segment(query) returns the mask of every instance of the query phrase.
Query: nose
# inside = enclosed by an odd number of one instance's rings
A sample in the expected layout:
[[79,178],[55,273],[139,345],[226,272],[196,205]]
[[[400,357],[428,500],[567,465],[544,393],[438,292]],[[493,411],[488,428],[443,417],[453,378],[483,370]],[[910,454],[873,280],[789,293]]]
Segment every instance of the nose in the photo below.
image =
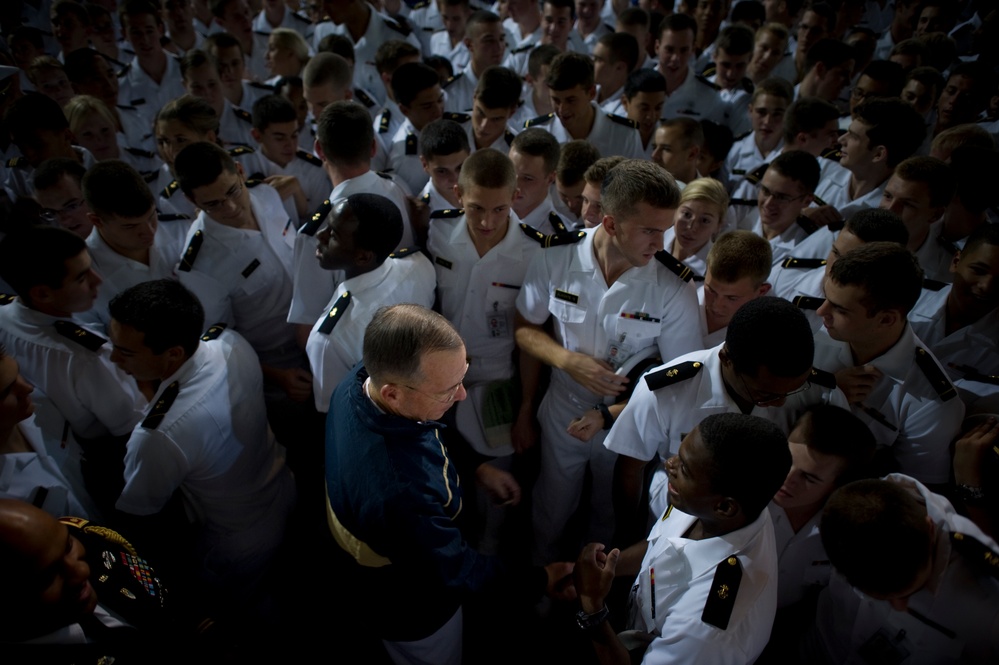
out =
[[15,382],[15,392],[21,399],[31,394],[34,390],[34,386],[20,375]]
[[467,392],[463,383],[460,383],[456,392],[453,398],[453,402],[462,401],[467,398]]
[[90,282],[94,287],[99,286],[103,282],[102,278],[96,270],[92,269],[89,272],[89,278]]
[[901,203],[898,199],[893,199],[886,209],[895,214],[901,216],[902,209],[903,207]]

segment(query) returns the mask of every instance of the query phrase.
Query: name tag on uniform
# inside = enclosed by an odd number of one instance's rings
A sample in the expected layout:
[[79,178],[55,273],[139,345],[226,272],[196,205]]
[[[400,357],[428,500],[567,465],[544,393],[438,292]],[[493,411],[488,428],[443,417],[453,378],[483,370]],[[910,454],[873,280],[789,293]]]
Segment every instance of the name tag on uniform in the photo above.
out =
[[559,289],[555,289],[554,294],[555,298],[561,300],[569,302],[574,304],[578,304],[579,300],[579,296],[563,290]]
[[241,273],[244,278],[248,278],[260,265],[260,260],[254,259]]

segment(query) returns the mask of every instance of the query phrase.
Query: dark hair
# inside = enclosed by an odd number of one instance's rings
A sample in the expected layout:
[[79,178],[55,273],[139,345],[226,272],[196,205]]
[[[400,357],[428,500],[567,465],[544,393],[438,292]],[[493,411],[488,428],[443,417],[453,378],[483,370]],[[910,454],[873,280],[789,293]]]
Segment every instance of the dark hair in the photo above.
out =
[[574,0],[543,0],[542,9],[544,5],[550,5],[554,8],[559,9],[563,9],[567,8],[570,9],[570,15],[574,22],[576,17],[576,13]]
[[463,162],[458,179],[458,188],[464,192],[468,191],[469,187],[475,186],[487,189],[510,189],[511,195],[516,188],[516,175],[512,162],[506,154],[494,149],[482,149],[474,152]]
[[511,149],[528,156],[544,158],[544,168],[546,173],[551,173],[556,169],[560,153],[560,145],[552,134],[542,128],[528,128],[516,136],[511,145]]
[[886,165],[893,168],[916,152],[924,141],[926,130],[922,116],[912,107],[899,99],[875,98],[864,101],[853,110],[853,118],[867,126],[868,147],[884,146],[888,153]]
[[960,145],[953,150],[950,159],[950,165],[956,180],[956,195],[964,207],[973,213],[980,213],[999,203],[999,189],[995,185],[995,174],[999,172],[999,154],[995,150],[969,145]]
[[374,138],[371,116],[362,105],[349,101],[338,101],[330,104],[324,109],[317,122],[317,139],[326,159],[336,166],[370,163],[372,146]]
[[747,24],[755,22],[759,22],[761,25],[766,22],[766,10],[763,4],[757,0],[744,0],[732,6],[731,15],[730,14],[732,23],[740,23]]
[[339,214],[343,214],[344,210],[349,210],[358,223],[353,238],[355,244],[359,247],[373,252],[379,265],[390,255],[402,240],[404,229],[404,222],[398,207],[389,199],[383,196],[367,193],[357,193],[348,196],[341,204],[335,207],[331,215],[336,214],[339,207]]
[[637,214],[637,204],[644,203],[655,209],[676,209],[680,204],[680,191],[673,176],[659,165],[647,160],[627,159],[608,171],[601,186],[601,204],[604,214],[614,215],[620,222]]
[[828,69],[842,65],[855,57],[854,49],[846,43],[833,39],[821,39],[812,46],[806,53],[804,69],[806,73],[812,70],[816,64],[821,63]]
[[822,129],[831,121],[837,120],[839,116],[839,111],[834,105],[827,101],[812,97],[802,97],[795,101],[788,109],[784,117],[784,143],[791,143],[799,133],[809,134]]
[[186,80],[189,72],[194,69],[207,65],[211,67],[218,73],[218,68],[216,60],[210,57],[206,52],[196,49],[192,49],[184,54],[180,59],[180,66],[182,78]]
[[118,11],[121,22],[124,28],[126,17],[134,17],[144,15],[152,15],[158,25],[162,25],[162,14],[160,1],[152,0],[125,0],[118,5]]
[[748,522],[754,521],[767,506],[784,482],[792,464],[791,456],[785,435],[776,424],[761,417],[737,413],[722,413],[708,416],[698,424],[697,428],[705,448],[709,455],[710,483],[712,490],[719,495],[730,497],[738,503]]
[[926,66],[915,67],[908,72],[903,83],[903,89],[910,80],[917,81],[927,87],[932,88],[935,92],[934,100],[937,99],[945,84],[945,80],[940,72],[934,68]]
[[226,8],[233,0],[209,0],[209,8],[214,17],[221,18],[224,16]]
[[830,496],[823,511],[820,524],[821,540],[831,563],[845,577],[849,584],[866,593],[888,595],[901,592],[909,588],[930,559],[933,539],[931,529],[926,520],[927,510],[922,501],[900,485],[890,481],[869,479],[853,482],[839,489]]
[[698,31],[696,22],[691,16],[680,13],[673,13],[663,18],[656,32],[656,40],[661,41],[664,33],[668,30],[674,32],[682,32],[686,30],[691,30],[695,39]]
[[419,146],[421,156],[428,161],[437,156],[451,155],[462,151],[470,152],[468,138],[462,126],[453,120],[445,119],[438,119],[427,124],[421,132]]
[[836,10],[833,5],[826,2],[810,2],[802,11],[810,11],[825,19],[827,24],[826,28],[827,32],[833,32],[836,27]]
[[647,93],[666,92],[666,81],[662,74],[654,70],[646,68],[640,68],[630,73],[623,87],[623,96],[629,100],[633,99],[638,93]]
[[437,72],[426,64],[414,62],[410,62],[399,66],[392,75],[391,86],[396,103],[400,106],[409,106],[422,91],[441,85]]
[[10,133],[12,141],[23,151],[24,146],[34,146],[38,140],[38,133],[44,131],[60,132],[69,129],[69,123],[58,103],[47,96],[39,93],[28,93],[11,103],[4,116],[4,124]]
[[931,207],[944,207],[949,204],[955,193],[956,184],[953,171],[948,164],[937,158],[926,156],[915,156],[907,159],[898,164],[895,170],[894,175],[902,180],[921,183],[929,194]]
[[588,91],[594,84],[594,70],[593,63],[589,56],[571,51],[566,51],[556,56],[551,63],[545,82],[551,90],[558,92],[568,90],[578,86]]
[[814,193],[820,179],[820,170],[817,159],[810,153],[800,150],[791,150],[780,153],[770,164],[767,170],[771,169],[783,176],[798,182],[803,186],[808,193]]
[[836,456],[844,459],[846,463],[845,467],[836,478],[834,486],[838,487],[853,481],[870,476],[873,471],[871,467],[877,444],[873,434],[867,425],[849,410],[833,405],[820,403],[812,405],[799,417],[791,431],[801,428],[804,441],[792,441],[796,443],[804,443],[810,448],[826,455]]
[[420,56],[420,50],[408,42],[400,40],[389,40],[380,45],[376,51],[375,60],[375,66],[377,71],[381,74],[391,74],[398,68],[400,60],[407,57]]
[[227,32],[216,32],[207,36],[202,44],[203,48],[210,52],[214,49],[215,53],[213,55],[217,57],[217,53],[218,49],[237,47],[242,54],[243,48],[241,42],[234,36]]
[[0,278],[7,282],[19,296],[30,305],[29,289],[40,285],[55,289],[61,287],[67,275],[65,263],[87,249],[84,239],[65,229],[54,226],[28,226],[17,230],[6,236],[0,243]]
[[631,34],[624,32],[614,32],[605,34],[598,39],[598,43],[602,44],[608,48],[609,56],[609,60],[608,64],[612,64],[622,61],[625,63],[628,73],[634,70],[639,61],[640,51],[639,45],[636,38]]
[[781,298],[768,297],[753,299],[742,305],[733,316],[726,331],[725,348],[736,372],[755,377],[762,367],[778,377],[789,378],[801,376],[811,367],[814,353],[813,336],[810,325],[802,311],[790,302]]
[[672,147],[682,150],[686,150],[695,145],[699,147],[703,146],[704,142],[704,131],[701,123],[689,117],[683,116],[678,116],[673,118],[667,119],[660,123],[659,127],[669,129],[678,129],[680,133],[678,138],[681,139],[681,143]]
[[317,48],[317,53],[326,52],[341,56],[350,63],[355,63],[355,51],[353,43],[350,38],[342,34],[332,33],[323,37]]
[[176,121],[200,135],[205,135],[210,131],[216,135],[216,142],[219,142],[218,135],[220,120],[214,109],[205,99],[186,94],[169,101],[157,112],[155,123],[163,122]]
[[402,304],[379,308],[365,330],[363,344],[363,365],[375,383],[382,384],[390,381],[415,382],[422,380],[421,363],[424,355],[435,352],[456,350],[463,347],[462,339],[451,323],[441,315],[426,308],[415,304]]
[[532,77],[536,79],[540,76],[541,66],[550,65],[554,59],[560,52],[558,48],[552,44],[540,44],[531,50],[528,57],[528,74]]
[[600,158],[589,167],[584,174],[584,178],[587,183],[601,185],[609,172],[612,169],[627,159],[619,155]]
[[19,25],[10,33],[8,42],[12,42],[20,39],[29,42],[35,49],[44,50],[45,46],[44,39],[44,33],[37,28],[24,25]]
[[872,242],[852,250],[837,260],[830,270],[829,277],[839,286],[859,286],[865,294],[861,302],[869,318],[885,310],[897,309],[907,316],[919,298],[922,289],[923,273],[915,256],[911,251],[895,243],[883,242]]
[[481,75],[475,89],[474,96],[486,109],[508,109],[517,107],[520,101],[522,88],[522,81],[519,75],[509,68],[500,66],[490,66]]
[[157,356],[176,346],[181,347],[187,357],[192,356],[198,348],[204,329],[204,310],[198,298],[184,286],[175,280],[161,279],[140,283],[125,290],[112,298],[108,306],[111,319],[122,325],[129,326],[143,334],[143,344]]
[[574,140],[562,145],[556,169],[557,180],[567,186],[574,186],[583,181],[584,175],[588,168],[600,158],[600,153],[592,144],[584,140]]
[[79,162],[73,159],[62,157],[56,157],[44,161],[32,172],[34,190],[45,190],[56,186],[63,176],[69,176],[80,184],[86,171],[85,167]]
[[648,28],[650,21],[649,13],[645,10],[636,6],[628,6],[617,15],[617,22],[623,26],[629,27],[632,26],[638,26]]
[[297,124],[298,118],[295,108],[288,99],[280,95],[272,94],[260,98],[252,106],[252,126],[259,131],[265,131],[271,124],[293,122]]
[[734,137],[732,131],[727,126],[705,119],[700,121],[704,137],[704,141],[702,149],[705,150],[718,161],[723,161],[725,157],[731,149],[734,142]]
[[95,50],[90,48],[81,48],[64,55],[64,72],[72,84],[76,84],[83,83],[93,78],[96,72],[95,62],[100,58],[106,60],[106,56]]
[[876,242],[892,242],[904,247],[908,244],[909,233],[901,219],[898,215],[886,209],[876,208],[864,208],[854,213],[846,220],[844,228],[865,243]]
[[450,60],[444,56],[438,55],[431,55],[423,58],[423,63],[435,70],[438,76],[439,83],[443,88],[454,77],[454,69]]
[[715,42],[715,54],[720,50],[724,50],[728,54],[734,56],[740,56],[751,53],[754,47],[754,33],[749,27],[739,24],[732,24],[721,30]]
[[112,215],[129,218],[133,218],[146,215],[155,208],[155,200],[143,178],[132,166],[120,160],[106,160],[98,163],[91,167],[83,177],[81,186],[84,197],[92,212],[98,216],[105,219]]
[[188,197],[193,198],[193,189],[213,184],[224,172],[237,173],[236,165],[232,158],[226,150],[214,144],[206,142],[196,142],[185,147],[177,154],[174,164],[174,171],[181,189]]
[[880,97],[898,97],[901,93],[905,76],[904,70],[900,64],[887,60],[873,60],[864,69],[861,76],[866,76],[873,80],[877,81],[888,88],[884,91],[876,96]]
[[969,255],[973,252],[980,246],[984,244],[995,246],[999,246],[999,224],[987,223],[982,224],[970,234],[961,252],[962,257]]

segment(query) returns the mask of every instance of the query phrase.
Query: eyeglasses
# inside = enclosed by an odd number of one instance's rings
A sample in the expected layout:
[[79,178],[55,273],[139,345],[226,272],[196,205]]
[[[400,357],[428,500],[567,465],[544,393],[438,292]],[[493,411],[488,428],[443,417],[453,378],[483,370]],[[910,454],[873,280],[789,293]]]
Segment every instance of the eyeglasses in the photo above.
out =
[[785,205],[804,198],[808,194],[803,194],[799,196],[792,197],[783,193],[775,192],[761,183],[759,187],[764,199],[771,198],[781,205]]
[[399,384],[406,388],[422,394],[437,402],[445,404],[453,402],[457,393],[462,386],[470,364],[466,361],[465,373],[460,381],[442,397],[442,393],[435,394],[429,393],[414,387],[404,384]]
[[794,395],[809,390],[811,387],[810,381],[806,381],[801,387],[792,391],[782,394],[764,393],[764,399],[759,399],[756,393],[746,382],[743,376],[739,373],[739,378],[746,392],[750,399],[756,406],[765,407],[773,403]]
[[40,219],[48,223],[52,224],[56,223],[60,220],[70,216],[85,205],[85,201],[81,199],[73,199],[68,202],[60,209],[56,210],[50,209],[43,209],[39,214]]
[[220,209],[228,202],[233,200],[241,194],[244,188],[244,185],[242,181],[238,181],[224,196],[221,200],[209,202],[200,206],[203,211],[210,214]]

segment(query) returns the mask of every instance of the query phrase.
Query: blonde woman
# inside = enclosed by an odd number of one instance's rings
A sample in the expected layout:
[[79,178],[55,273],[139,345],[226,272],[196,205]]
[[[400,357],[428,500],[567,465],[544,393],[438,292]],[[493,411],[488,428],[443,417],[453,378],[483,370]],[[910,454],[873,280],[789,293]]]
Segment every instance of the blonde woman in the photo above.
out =
[[97,161],[116,159],[126,162],[138,171],[148,183],[156,180],[162,163],[157,154],[144,150],[127,146],[127,137],[119,131],[116,117],[103,101],[95,97],[87,95],[79,95],[70,99],[63,109],[76,143],[90,151]]
[[296,31],[286,28],[276,28],[269,37],[265,61],[267,67],[273,78],[268,80],[268,84],[274,84],[282,77],[300,77],[303,69],[310,57],[309,46],[303,37]]
[[724,216],[729,204],[729,198],[723,185],[717,180],[710,178],[698,178],[687,184],[682,193],[680,203],[674,216],[674,225],[664,233],[664,247],[669,253],[689,267],[698,277],[704,278],[706,258],[714,238],[720,231],[724,221]]

